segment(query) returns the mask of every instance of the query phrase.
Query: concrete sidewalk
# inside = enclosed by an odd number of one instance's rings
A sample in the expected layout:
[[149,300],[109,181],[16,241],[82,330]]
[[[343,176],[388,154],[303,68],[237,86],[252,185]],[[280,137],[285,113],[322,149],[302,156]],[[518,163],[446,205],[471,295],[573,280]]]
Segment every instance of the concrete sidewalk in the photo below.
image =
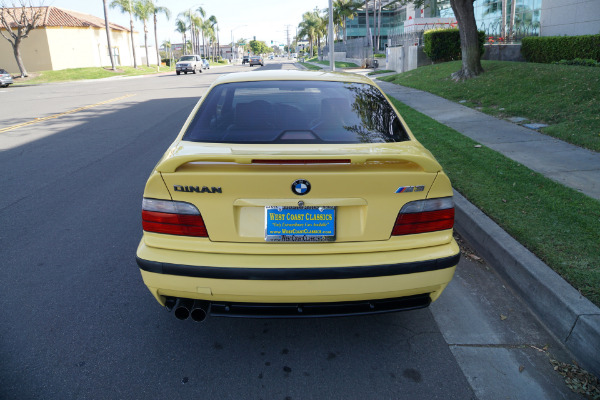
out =
[[[508,234],[481,211],[456,192],[455,196],[456,212],[456,229],[494,268],[525,302],[565,347],[569,349],[580,363],[595,375],[600,376],[600,309],[584,297],[548,266]],[[600,199],[600,154],[569,144],[507,121],[501,120],[429,93],[385,82],[376,82],[390,97],[394,97],[412,108],[498,152],[564,185],[578,190],[595,199]]]

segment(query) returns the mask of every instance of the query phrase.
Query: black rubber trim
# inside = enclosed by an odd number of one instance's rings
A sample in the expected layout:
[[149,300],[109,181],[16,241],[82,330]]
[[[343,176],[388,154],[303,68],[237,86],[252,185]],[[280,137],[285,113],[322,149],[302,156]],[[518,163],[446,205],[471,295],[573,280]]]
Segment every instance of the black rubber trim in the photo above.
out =
[[422,261],[405,263],[365,266],[343,267],[307,268],[247,268],[225,267],[195,266],[156,262],[142,259],[136,256],[137,263],[142,270],[154,273],[201,278],[245,280],[310,280],[363,278],[409,274],[439,270],[449,268],[457,265],[460,258],[460,252],[456,255],[444,258]]
[[214,317],[262,318],[303,318],[336,317],[378,314],[418,309],[428,307],[432,301],[428,293],[413,296],[398,298],[348,302],[318,303],[293,304],[285,303],[281,304],[253,303],[235,303],[211,302],[209,314]]

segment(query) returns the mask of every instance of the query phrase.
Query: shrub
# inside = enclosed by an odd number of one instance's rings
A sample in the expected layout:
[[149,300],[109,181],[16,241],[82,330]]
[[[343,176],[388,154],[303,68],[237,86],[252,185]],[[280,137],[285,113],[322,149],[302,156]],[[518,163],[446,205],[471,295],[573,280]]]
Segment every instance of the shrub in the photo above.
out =
[[528,37],[522,39],[521,53],[528,62],[547,63],[558,62],[562,60],[587,59],[592,59],[596,61],[600,61],[600,34],[595,35],[540,37]]
[[600,62],[597,61],[592,59],[587,59],[575,58],[577,59],[569,60],[560,60],[559,62],[555,62],[555,64],[564,65],[570,65],[585,66],[596,67],[600,67]]
[[[460,37],[458,29],[454,28],[455,29],[437,29],[426,31],[424,34],[424,51],[433,62],[443,62],[455,60],[460,60],[462,57]],[[480,54],[483,55],[484,49],[485,34],[482,30],[478,32],[480,47]]]

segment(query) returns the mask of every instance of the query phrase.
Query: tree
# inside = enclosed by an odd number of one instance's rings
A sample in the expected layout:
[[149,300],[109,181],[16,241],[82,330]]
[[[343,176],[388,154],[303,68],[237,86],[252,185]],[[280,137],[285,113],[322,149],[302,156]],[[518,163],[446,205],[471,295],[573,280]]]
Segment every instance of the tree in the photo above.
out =
[[[0,3],[0,26],[6,30],[6,35],[0,28],[0,33],[12,46],[15,59],[21,73],[21,77],[27,77],[28,75],[21,57],[20,50],[20,45],[23,39],[27,38],[31,30],[36,29],[42,18],[43,8],[39,7],[27,6],[24,0],[20,0],[20,7],[16,7],[14,3],[12,8],[7,8],[4,2]],[[12,31],[16,28],[16,32]]]
[[187,26],[184,20],[178,18],[175,22],[176,27],[175,31],[182,34],[183,40],[183,55],[187,54],[186,49],[187,51],[187,47],[186,45],[187,41],[186,38]]
[[134,36],[133,13],[133,5],[132,0],[113,0],[110,5],[110,8],[119,8],[122,13],[129,13],[130,19],[130,24],[131,44],[133,55],[133,60],[134,68],[137,68],[136,51],[135,52]]
[[113,54],[111,37],[107,11],[107,7],[106,0],[103,0],[103,6],[105,21],[105,28],[107,36],[107,38],[108,50],[111,63],[111,68],[114,72],[115,66]]
[[310,12],[310,11],[304,13],[302,17],[303,19],[299,25],[300,31],[299,29],[298,36],[299,38],[308,37],[310,46],[310,52],[311,58],[313,55],[313,47],[314,39],[317,35],[319,24],[319,19],[317,14],[316,16],[314,11]]
[[334,3],[334,19],[336,18],[336,14],[339,16],[336,23],[341,25],[343,32],[343,42],[346,43],[347,39],[346,20],[353,20],[358,13],[358,9],[361,7],[361,3],[353,0],[336,0]]
[[270,47],[269,47],[262,41],[255,40],[251,40],[249,43],[250,48],[253,54],[257,55],[264,54],[270,52]]
[[[159,6],[152,0],[151,0],[153,16],[154,18],[154,30],[155,42],[157,57],[157,62],[159,66],[161,60],[159,52],[158,42],[157,29],[157,14],[163,13],[168,20],[171,14],[169,9],[165,7]],[[169,46],[170,48],[170,41]]]
[[196,30],[197,32],[195,13],[190,9],[180,13],[178,16],[181,18],[187,19],[188,24],[187,26],[190,32],[190,39],[192,43],[192,53],[195,53],[196,51],[195,45],[196,41]]
[[150,66],[149,61],[148,47],[147,38],[148,30],[147,25],[147,21],[153,13],[154,6],[151,0],[137,0],[134,4],[134,13],[137,18],[143,22],[144,30],[144,41],[146,56],[146,63],[148,67]]
[[[452,79],[456,81],[472,78],[479,75],[484,72],[480,59],[481,57],[477,26],[476,24],[473,4],[475,0],[450,0],[450,4],[458,24],[461,46],[462,64],[461,69],[451,75]],[[417,7],[423,6],[426,0],[402,0],[403,4],[412,3]]]
[[217,24],[218,24],[217,18],[213,15],[212,15],[208,18],[208,22],[209,22],[211,26],[211,30],[212,34],[211,39],[214,46],[215,46],[213,52],[213,61],[216,61],[216,56],[218,52],[217,48],[218,44],[218,28]]

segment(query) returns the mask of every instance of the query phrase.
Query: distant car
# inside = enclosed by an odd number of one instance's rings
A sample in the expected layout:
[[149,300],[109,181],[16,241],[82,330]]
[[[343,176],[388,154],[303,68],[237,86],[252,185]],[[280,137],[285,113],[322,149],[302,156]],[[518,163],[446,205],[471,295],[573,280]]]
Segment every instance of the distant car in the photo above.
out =
[[176,74],[179,75],[182,71],[186,74],[189,72],[196,73],[196,71],[202,72],[202,58],[198,55],[183,55],[176,64]]
[[270,55],[269,58],[269,59],[273,60],[274,59],[274,55]]
[[141,209],[143,235],[136,253],[144,283],[160,304],[173,311],[176,318],[203,321],[208,315],[238,317],[312,317],[370,314],[424,308],[437,299],[452,278],[461,253],[453,236],[454,213],[453,192],[449,179],[432,155],[413,135],[393,105],[371,79],[353,74],[281,70],[232,73],[220,76],[204,94],[176,138],[157,163],[146,184]]
[[9,85],[14,83],[13,80],[12,76],[5,70],[4,69],[0,69],[0,87],[8,87]]
[[210,64],[208,60],[206,59],[202,59],[202,68],[205,69],[210,69]]
[[258,65],[264,66],[264,61],[262,56],[253,56],[251,58],[250,56],[249,66]]
[[245,55],[244,57],[243,55],[242,64],[243,65],[249,62],[249,56]]

